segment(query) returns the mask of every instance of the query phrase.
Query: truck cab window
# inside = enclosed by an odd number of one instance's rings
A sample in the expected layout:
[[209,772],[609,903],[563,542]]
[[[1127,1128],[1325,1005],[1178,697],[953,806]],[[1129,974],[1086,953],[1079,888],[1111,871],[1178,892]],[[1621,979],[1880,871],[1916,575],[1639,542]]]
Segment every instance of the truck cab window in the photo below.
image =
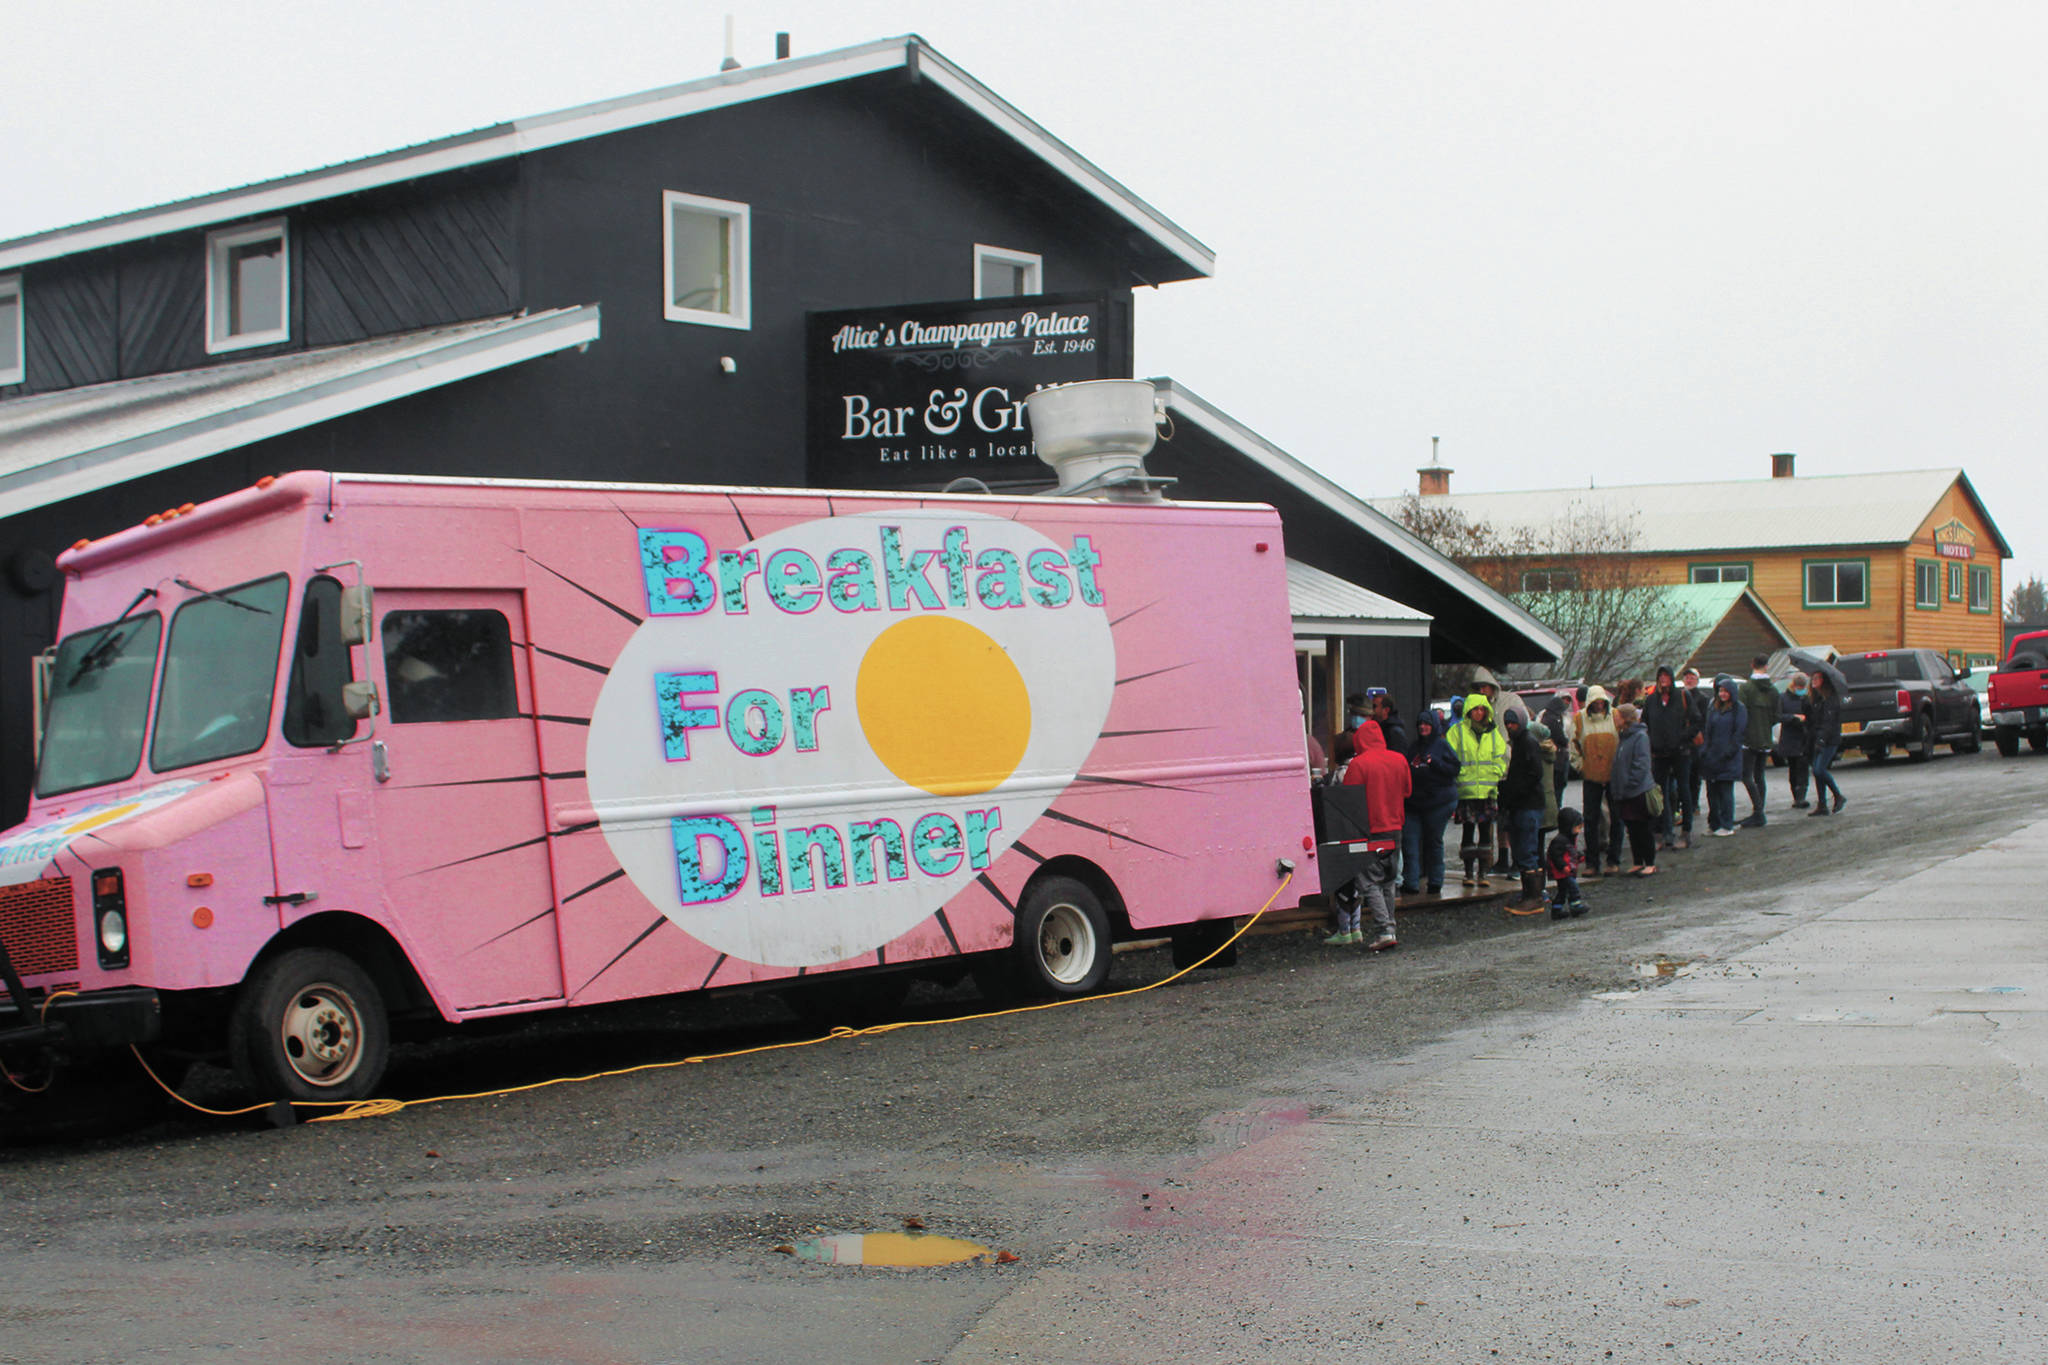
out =
[[132,777],[140,763],[151,687],[162,630],[162,615],[152,612],[77,632],[58,645],[50,673],[50,694],[36,790],[42,798]]
[[150,759],[152,769],[161,772],[251,752],[261,747],[267,737],[290,581],[282,574],[236,587],[216,590],[187,587],[200,594],[182,604],[171,618]]
[[342,643],[339,626],[342,585],[334,578],[318,577],[309,582],[305,591],[292,666],[287,685],[282,730],[285,740],[297,747],[325,747],[350,739],[357,733],[358,723],[344,708],[342,693],[344,685],[353,680],[351,649]]
[[508,618],[493,609],[392,611],[384,616],[381,624],[389,698],[389,717],[394,724],[510,718],[518,714]]

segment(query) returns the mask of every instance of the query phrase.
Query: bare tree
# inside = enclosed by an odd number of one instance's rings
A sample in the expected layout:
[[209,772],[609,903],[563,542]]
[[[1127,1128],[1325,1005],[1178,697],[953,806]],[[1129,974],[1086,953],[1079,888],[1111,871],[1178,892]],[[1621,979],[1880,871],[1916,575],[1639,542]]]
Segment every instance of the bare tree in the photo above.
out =
[[1542,525],[1502,528],[1472,520],[1439,501],[1409,493],[1395,515],[1405,528],[1529,611],[1562,638],[1563,650],[1552,664],[1561,676],[1599,680],[1646,674],[1661,662],[1676,664],[1709,624],[1674,599],[1667,586],[1647,581],[1635,516],[1596,498],[1576,499],[1551,521]]

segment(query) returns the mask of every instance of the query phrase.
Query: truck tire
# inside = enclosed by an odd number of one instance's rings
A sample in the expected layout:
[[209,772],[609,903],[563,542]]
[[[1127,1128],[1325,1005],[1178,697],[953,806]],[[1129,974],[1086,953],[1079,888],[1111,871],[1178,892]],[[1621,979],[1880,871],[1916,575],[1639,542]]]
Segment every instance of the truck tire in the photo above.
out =
[[1917,763],[1929,762],[1935,755],[1937,738],[1934,718],[1931,712],[1924,711],[1918,716],[1917,732],[1908,754],[1910,761]]
[[368,973],[346,954],[321,947],[288,950],[260,965],[244,983],[236,1001],[230,1029],[230,1054],[236,1073],[255,1097],[262,1100],[355,1101],[373,1095],[388,1064],[390,1031],[382,994]]
[[2029,731],[2027,736],[2029,745],[2033,752],[2040,753],[2048,750],[2048,730]]
[[1028,889],[1017,913],[1016,934],[1012,949],[1012,970],[1018,986],[1027,994],[1039,997],[1071,997],[1089,994],[1100,987],[1110,971],[1113,947],[1109,920],[1093,890],[1078,880],[1058,875],[1041,878]]
[[1958,736],[1951,744],[1951,752],[1959,754],[1975,754],[1982,750],[1982,714],[1980,705],[1973,705],[1968,721],[1968,730],[1963,734]]
[[1890,756],[1889,745],[1880,744],[1866,747],[1864,751],[1866,759],[1871,763],[1876,764],[1882,763],[1888,760]]
[[2020,744],[2020,733],[2017,728],[2000,726],[1994,732],[1994,742],[1998,752],[2002,757],[2010,758],[2018,755]]

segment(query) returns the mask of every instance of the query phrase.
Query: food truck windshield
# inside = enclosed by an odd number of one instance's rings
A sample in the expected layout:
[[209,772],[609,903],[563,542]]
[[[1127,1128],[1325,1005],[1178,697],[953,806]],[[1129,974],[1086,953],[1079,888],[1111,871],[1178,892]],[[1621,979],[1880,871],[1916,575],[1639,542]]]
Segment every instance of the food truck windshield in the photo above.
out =
[[[176,577],[159,591],[163,597],[185,599],[172,611],[167,632],[159,609],[131,614],[68,635],[56,649],[36,792],[43,798],[133,778],[139,770],[147,734],[149,770],[159,774],[252,752],[262,747],[269,728],[289,583],[283,574],[215,591]],[[150,690],[162,644],[162,677],[151,726]]]

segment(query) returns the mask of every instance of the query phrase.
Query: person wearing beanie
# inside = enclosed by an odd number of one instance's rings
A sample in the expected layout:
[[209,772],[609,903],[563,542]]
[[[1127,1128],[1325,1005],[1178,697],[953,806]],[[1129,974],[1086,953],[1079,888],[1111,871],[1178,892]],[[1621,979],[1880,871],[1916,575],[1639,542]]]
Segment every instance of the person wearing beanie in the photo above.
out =
[[1545,871],[1553,884],[1550,905],[1551,919],[1585,916],[1587,907],[1581,895],[1577,875],[1580,865],[1577,837],[1581,824],[1580,812],[1565,806],[1557,813],[1557,831],[1548,844],[1545,854]]
[[1408,756],[1411,784],[1402,833],[1402,893],[1417,894],[1423,890],[1425,877],[1429,895],[1441,892],[1444,876],[1444,833],[1457,800],[1458,759],[1445,739],[1446,723],[1441,713],[1432,708],[1421,713],[1416,723],[1416,737]]

